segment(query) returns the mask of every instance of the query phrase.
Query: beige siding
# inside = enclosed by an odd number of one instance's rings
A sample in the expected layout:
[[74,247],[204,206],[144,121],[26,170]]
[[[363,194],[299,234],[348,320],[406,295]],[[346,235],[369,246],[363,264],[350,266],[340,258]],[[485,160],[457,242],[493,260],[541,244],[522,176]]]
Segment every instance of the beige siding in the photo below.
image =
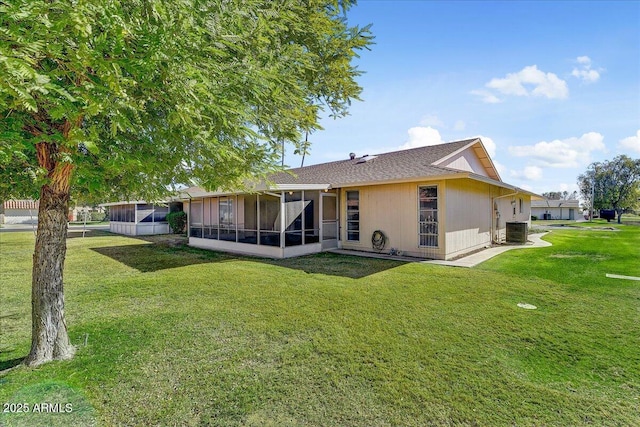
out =
[[447,259],[456,257],[465,253],[491,245],[491,231],[492,211],[490,198],[491,190],[490,185],[474,181],[466,180],[451,180],[447,182],[447,191],[446,196],[447,204],[446,227],[446,238],[445,242]]
[[377,230],[383,231],[388,240],[383,252],[388,253],[391,248],[399,249],[406,255],[427,258],[444,259],[444,239],[442,231],[439,234],[439,248],[419,248],[418,207],[418,186],[423,185],[437,185],[439,193],[438,207],[441,223],[445,211],[445,185],[444,181],[434,181],[432,182],[395,184],[349,188],[349,191],[356,190],[360,191],[360,242],[346,241],[346,201],[345,190],[341,191],[340,200],[340,214],[342,247],[346,249],[377,252],[372,248],[371,239],[373,232]]
[[484,176],[489,176],[485,168],[481,163],[472,148],[468,148],[450,159],[444,164],[441,166],[460,170],[472,172]]
[[[381,230],[387,237],[387,244],[383,252],[388,254],[392,247],[399,250],[405,255],[424,258],[443,259],[450,259],[478,249],[490,246],[494,238],[498,241],[504,241],[506,237],[506,222],[519,221],[530,222],[530,196],[519,193],[514,195],[512,190],[496,187],[489,184],[467,179],[456,179],[452,180],[368,186],[349,188],[360,192],[360,242],[346,241],[346,189],[340,192],[341,243],[344,249],[378,252],[372,248],[371,237],[374,231]],[[424,185],[436,185],[438,189],[439,238],[437,247],[419,247],[418,188]],[[520,199],[522,199],[522,212],[520,212]]]

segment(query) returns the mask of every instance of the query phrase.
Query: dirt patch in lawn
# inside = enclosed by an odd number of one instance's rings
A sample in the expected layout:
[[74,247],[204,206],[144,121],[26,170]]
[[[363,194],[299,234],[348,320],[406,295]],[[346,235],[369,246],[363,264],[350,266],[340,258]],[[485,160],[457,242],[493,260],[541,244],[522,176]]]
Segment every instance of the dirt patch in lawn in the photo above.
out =
[[591,259],[595,261],[600,261],[605,260],[610,258],[609,256],[600,254],[578,253],[561,253],[559,254],[554,254],[549,256],[549,258],[565,259],[578,258],[587,258]]
[[175,247],[184,246],[188,245],[188,239],[185,235],[177,234],[164,234],[162,235],[153,235],[135,236],[136,238],[161,246]]

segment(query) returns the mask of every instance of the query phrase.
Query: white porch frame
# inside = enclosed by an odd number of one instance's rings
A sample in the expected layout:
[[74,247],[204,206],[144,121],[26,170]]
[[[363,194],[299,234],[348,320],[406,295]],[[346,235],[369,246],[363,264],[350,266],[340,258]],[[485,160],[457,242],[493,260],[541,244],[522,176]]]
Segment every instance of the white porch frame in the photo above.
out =
[[[256,243],[246,243],[238,241],[240,234],[243,230],[238,227],[239,218],[238,193],[233,194],[213,193],[200,195],[189,199],[188,225],[189,245],[201,248],[276,258],[285,258],[320,252],[323,250],[323,237],[322,233],[323,227],[323,198],[331,194],[338,199],[335,193],[328,193],[329,187],[324,186],[309,186],[287,189],[279,188],[277,192],[271,191],[261,191],[256,194],[257,207],[256,212]],[[234,199],[234,223],[235,241],[221,240],[219,232],[216,238],[205,238],[205,229],[209,227],[219,229],[220,223],[207,226],[205,218],[205,199],[229,197]],[[274,230],[261,230],[260,225],[261,212],[260,203],[260,196],[268,195],[279,199],[279,245],[275,246],[261,243],[261,232],[275,234]],[[301,230],[301,244],[286,246],[287,239],[286,192],[299,192],[303,206]],[[305,192],[318,192],[318,242],[307,243],[306,228],[306,220],[304,212]],[[200,215],[202,222],[196,224],[192,222],[193,216],[194,202],[199,203]],[[332,244],[331,248],[337,246]],[[338,222],[336,218],[336,228]]]

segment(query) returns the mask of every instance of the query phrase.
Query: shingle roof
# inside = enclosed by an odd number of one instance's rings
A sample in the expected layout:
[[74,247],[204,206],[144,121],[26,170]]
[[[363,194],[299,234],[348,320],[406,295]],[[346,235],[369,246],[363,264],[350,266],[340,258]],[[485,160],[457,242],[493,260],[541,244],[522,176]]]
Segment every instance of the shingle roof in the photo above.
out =
[[39,201],[27,200],[8,200],[3,202],[4,209],[19,209],[28,210],[26,209],[38,210],[39,205]]
[[531,205],[532,208],[557,208],[561,207],[578,208],[579,206],[579,200],[572,199],[570,200],[556,200],[545,199],[541,200],[532,200]]
[[371,157],[371,161],[361,162],[362,157],[292,169],[287,172],[281,172],[271,176],[270,180],[277,184],[318,184],[325,183],[337,187],[349,184],[378,182],[443,175],[449,175],[466,172],[441,167],[433,166],[433,163],[479,140],[475,139],[471,139],[442,144],[380,154]]

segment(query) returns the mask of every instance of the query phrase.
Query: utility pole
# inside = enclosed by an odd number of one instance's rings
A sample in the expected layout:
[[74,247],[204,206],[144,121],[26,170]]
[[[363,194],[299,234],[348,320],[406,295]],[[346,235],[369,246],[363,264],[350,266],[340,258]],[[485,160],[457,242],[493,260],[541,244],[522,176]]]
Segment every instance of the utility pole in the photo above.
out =
[[283,139],[279,142],[281,142],[281,166],[284,167],[285,150],[285,146],[284,139]]
[[303,167],[306,153],[308,146],[308,130],[305,135],[305,140],[301,164],[301,167]]
[[591,193],[591,197],[590,216],[590,222],[592,222],[594,217],[595,209],[594,203],[595,201],[595,179],[593,183],[592,184]]

